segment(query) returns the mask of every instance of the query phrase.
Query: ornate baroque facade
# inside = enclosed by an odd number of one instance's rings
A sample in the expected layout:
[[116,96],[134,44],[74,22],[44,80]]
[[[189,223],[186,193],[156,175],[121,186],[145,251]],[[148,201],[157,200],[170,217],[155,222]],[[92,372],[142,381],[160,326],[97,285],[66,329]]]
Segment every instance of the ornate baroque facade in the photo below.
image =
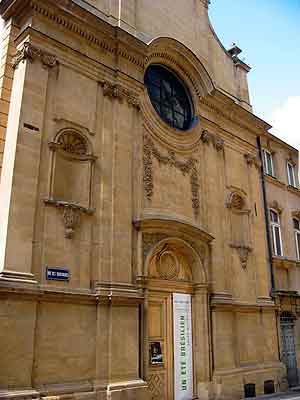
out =
[[[0,87],[1,115],[1,137],[5,143],[0,192],[0,397],[20,398],[129,399],[180,400],[176,391],[175,304],[176,295],[183,295],[191,301],[192,399],[239,399],[255,386],[256,394],[262,394],[270,381],[276,391],[286,388],[286,371],[278,353],[277,310],[271,291],[260,165],[256,137],[269,138],[269,125],[253,115],[249,101],[247,81],[248,66],[237,57],[238,49],[225,50],[209,24],[207,0],[167,0],[150,2],[146,0],[1,0],[0,11],[5,21]],[[144,80],[145,72],[155,65],[162,66],[179,79],[188,94],[192,119],[189,129],[180,131],[164,121],[153,106]],[[186,390],[186,382],[181,381],[181,390]],[[179,105],[170,99],[173,110]]]

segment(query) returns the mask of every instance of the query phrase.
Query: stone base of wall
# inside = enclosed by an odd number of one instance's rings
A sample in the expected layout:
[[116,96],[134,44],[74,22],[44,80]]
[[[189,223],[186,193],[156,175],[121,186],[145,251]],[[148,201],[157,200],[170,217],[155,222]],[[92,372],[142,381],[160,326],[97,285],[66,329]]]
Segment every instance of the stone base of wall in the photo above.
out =
[[258,396],[264,394],[264,382],[268,380],[274,380],[275,392],[287,391],[288,387],[287,382],[285,378],[286,374],[285,368],[283,364],[279,362],[275,362],[271,364],[258,365],[243,367],[232,370],[228,370],[216,371],[213,378],[212,393],[210,398],[216,400],[232,400],[244,398],[244,384],[255,384],[256,394]]
[[[33,389],[15,390],[0,390],[0,400],[62,400],[124,400],[122,399],[131,400],[150,400],[151,398],[147,384],[143,381],[132,381],[128,382],[121,382],[117,384],[111,385],[104,389],[89,391],[81,391],[78,386],[78,391],[70,392],[70,385],[57,385],[57,391],[46,387],[38,390]],[[83,386],[81,390],[84,390]]]

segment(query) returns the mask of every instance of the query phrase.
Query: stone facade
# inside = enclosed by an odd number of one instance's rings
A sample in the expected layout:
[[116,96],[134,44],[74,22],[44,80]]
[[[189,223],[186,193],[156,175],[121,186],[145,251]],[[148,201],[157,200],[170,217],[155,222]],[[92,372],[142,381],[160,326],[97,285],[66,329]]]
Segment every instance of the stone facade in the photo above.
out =
[[[285,368],[279,359],[276,305],[270,295],[270,280],[260,166],[257,149],[257,137],[268,138],[269,125],[252,114],[247,85],[248,67],[232,52],[225,51],[208,21],[207,1],[89,0],[1,0],[0,11],[8,26],[15,27],[9,42],[16,50],[12,61],[8,55],[3,69],[13,72],[13,84],[7,100],[8,122],[2,128],[6,139],[0,190],[0,300],[0,398],[113,399],[174,399],[172,361],[172,292],[187,293],[192,295],[194,399],[238,399],[244,396],[245,384],[256,384],[256,394],[263,394],[265,381],[273,381],[277,391],[286,387]],[[144,85],[144,74],[147,66],[161,64],[175,72],[190,92],[196,122],[188,132],[179,132],[162,121],[153,108]],[[149,337],[159,337],[169,361],[159,368],[149,367]],[[68,269],[69,281],[48,280],[46,272],[51,267]]]
[[[298,318],[300,310],[300,301],[299,294],[300,288],[299,259],[300,255],[297,237],[297,231],[294,226],[294,220],[298,221],[300,215],[299,211],[300,203],[300,196],[298,176],[299,176],[298,165],[299,162],[298,151],[275,137],[268,135],[261,138],[262,151],[271,155],[273,167],[272,171],[268,171],[265,165],[265,175],[267,208],[270,228],[271,255],[270,258],[272,265],[274,276],[274,285],[273,290],[277,306],[278,314],[278,334],[282,360],[286,362],[287,366],[291,368],[291,376],[287,375],[291,385],[295,385],[299,383],[300,349],[300,327]],[[274,238],[272,232],[272,222],[270,218],[270,209],[278,215],[279,221],[280,239],[279,241]],[[284,328],[281,324],[286,324],[286,319],[290,319],[291,335],[288,341],[284,338]],[[274,249],[280,241],[281,252]],[[289,346],[289,360],[286,358],[287,346]]]

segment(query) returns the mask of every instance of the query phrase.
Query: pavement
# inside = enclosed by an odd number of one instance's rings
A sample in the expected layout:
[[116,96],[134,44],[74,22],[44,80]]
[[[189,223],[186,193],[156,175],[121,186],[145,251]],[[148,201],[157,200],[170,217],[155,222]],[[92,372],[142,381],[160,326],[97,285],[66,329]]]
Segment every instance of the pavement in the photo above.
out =
[[300,388],[297,388],[292,391],[281,393],[279,393],[268,395],[259,396],[252,399],[254,400],[278,400],[283,399],[300,400]]

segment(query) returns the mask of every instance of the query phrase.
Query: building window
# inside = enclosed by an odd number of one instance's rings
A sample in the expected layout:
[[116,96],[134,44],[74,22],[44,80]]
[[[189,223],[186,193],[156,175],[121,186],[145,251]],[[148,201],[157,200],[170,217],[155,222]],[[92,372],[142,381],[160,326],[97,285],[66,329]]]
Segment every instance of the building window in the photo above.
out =
[[160,65],[151,65],[146,69],[145,80],[145,85],[146,85],[149,97],[154,108],[161,118],[172,127],[183,131],[189,129],[191,126],[193,117],[192,104],[190,97],[185,87],[175,74],[168,69]]
[[271,229],[272,239],[273,251],[274,255],[279,256],[283,256],[282,241],[280,223],[280,219],[279,215],[276,211],[272,210],[270,210],[270,217]]
[[263,150],[263,165],[265,174],[269,175],[274,177],[275,176],[274,172],[273,159],[272,153],[267,150]]
[[295,172],[295,168],[293,164],[289,162],[287,162],[287,168],[288,180],[288,184],[291,186],[296,187]]
[[295,239],[296,253],[297,259],[300,260],[300,222],[298,219],[294,218],[293,221],[294,235]]

